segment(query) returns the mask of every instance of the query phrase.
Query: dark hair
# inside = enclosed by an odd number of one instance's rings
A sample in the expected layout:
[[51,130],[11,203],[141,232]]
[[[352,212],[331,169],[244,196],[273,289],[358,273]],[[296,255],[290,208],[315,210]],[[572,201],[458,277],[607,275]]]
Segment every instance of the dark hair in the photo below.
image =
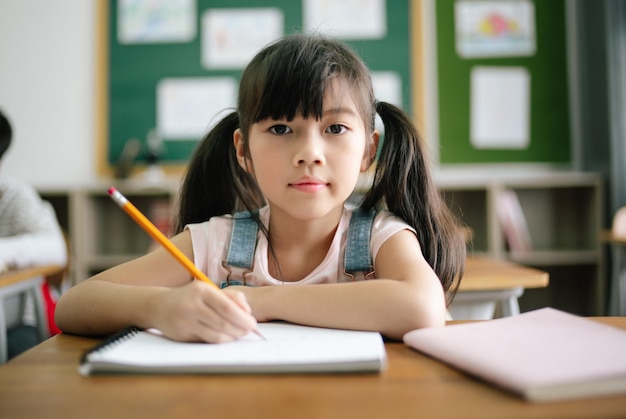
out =
[[379,206],[382,201],[386,204],[386,209],[403,219],[416,229],[418,240],[425,258],[437,274],[444,288],[448,293],[448,303],[454,297],[464,270],[466,249],[464,233],[458,220],[446,205],[435,183],[430,170],[424,143],[415,126],[405,112],[389,103],[377,102],[376,109],[384,124],[385,134],[372,185],[360,206],[366,209]]
[[9,121],[0,110],[0,160],[9,147],[11,143],[12,135],[12,130],[11,125]]
[[[366,194],[361,204],[364,209],[387,209],[403,219],[417,231],[417,236],[425,258],[437,274],[445,290],[450,290],[453,283],[462,276],[465,257],[465,242],[459,224],[442,199],[431,175],[423,143],[415,127],[405,112],[393,105],[375,101],[370,73],[360,57],[343,42],[319,35],[295,34],[286,37],[266,47],[254,57],[243,72],[240,83],[237,110],[224,118],[206,135],[194,152],[181,191],[176,231],[181,232],[186,224],[205,221],[216,215],[229,214],[242,210],[254,212],[266,203],[254,178],[239,166],[233,141],[233,133],[239,127],[244,140],[244,152],[250,157],[247,142],[249,129],[252,124],[268,118],[292,120],[297,114],[318,119],[322,117],[324,94],[334,77],[345,81],[369,132],[373,132],[376,112],[381,116],[385,130],[384,139],[377,164],[372,187]],[[267,233],[257,216],[257,224]]]

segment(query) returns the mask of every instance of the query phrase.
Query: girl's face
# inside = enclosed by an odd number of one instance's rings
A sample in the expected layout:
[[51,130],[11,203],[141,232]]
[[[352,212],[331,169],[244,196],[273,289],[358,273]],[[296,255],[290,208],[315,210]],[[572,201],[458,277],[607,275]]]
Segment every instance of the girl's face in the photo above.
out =
[[327,90],[324,100],[322,118],[296,116],[292,121],[267,119],[251,125],[249,132],[250,161],[245,158],[243,137],[238,129],[233,136],[240,165],[254,175],[270,206],[287,213],[295,218],[304,220],[320,218],[333,212],[340,213],[344,204],[354,189],[360,172],[367,170],[375,156],[379,138],[378,132],[368,133],[365,129],[365,124],[347,88],[340,80],[335,80]]

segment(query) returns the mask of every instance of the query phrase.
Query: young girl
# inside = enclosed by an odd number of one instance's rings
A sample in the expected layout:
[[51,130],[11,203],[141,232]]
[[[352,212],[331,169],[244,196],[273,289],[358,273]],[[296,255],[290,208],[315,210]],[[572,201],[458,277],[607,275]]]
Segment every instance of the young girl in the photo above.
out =
[[[359,57],[342,42],[317,35],[296,35],[286,37],[261,50],[242,73],[237,110],[226,117],[203,139],[191,161],[181,191],[177,235],[171,240],[221,287],[223,292],[193,278],[163,249],[158,249],[136,260],[117,266],[77,285],[62,296],[56,310],[56,323],[65,332],[80,334],[108,334],[130,324],[156,328],[172,339],[222,342],[236,339],[256,328],[256,322],[282,320],[313,326],[379,331],[390,339],[400,339],[408,330],[445,324],[446,298],[454,295],[451,285],[461,277],[465,258],[465,244],[459,225],[444,204],[431,177],[420,137],[407,115],[393,105],[375,101],[369,71]],[[375,160],[380,136],[373,121],[378,113],[386,128],[372,186],[356,210],[347,204],[361,175]]]

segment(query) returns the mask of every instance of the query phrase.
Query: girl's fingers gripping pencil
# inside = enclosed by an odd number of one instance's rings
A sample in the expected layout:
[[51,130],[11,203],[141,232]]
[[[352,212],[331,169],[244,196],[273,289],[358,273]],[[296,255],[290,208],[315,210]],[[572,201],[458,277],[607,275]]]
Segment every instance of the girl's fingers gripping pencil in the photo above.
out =
[[[161,245],[180,263],[197,279],[204,281],[219,290],[216,284],[212,281],[192,263],[190,259],[184,254],[146,217],[122,194],[114,187],[110,187],[108,192],[112,199],[136,222],[155,240]],[[265,339],[257,328],[253,331],[262,338]]]

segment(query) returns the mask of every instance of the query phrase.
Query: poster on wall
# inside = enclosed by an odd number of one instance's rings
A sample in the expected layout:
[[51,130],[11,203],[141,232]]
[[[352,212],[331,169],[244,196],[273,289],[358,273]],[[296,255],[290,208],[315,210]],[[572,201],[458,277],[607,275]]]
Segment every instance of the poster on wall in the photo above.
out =
[[202,16],[202,38],[201,53],[203,66],[208,69],[242,69],[252,57],[263,47],[273,41],[283,36],[284,32],[284,18],[282,10],[277,8],[245,8],[243,9],[208,9]]
[[118,0],[118,28],[117,35],[119,44],[162,43],[177,43],[188,42],[194,39],[196,35],[196,0]]
[[471,72],[470,127],[470,139],[472,146],[478,149],[528,149],[530,138],[530,75],[527,69],[523,67],[487,67],[479,66],[473,68]]
[[386,0],[303,0],[303,25],[306,32],[316,32],[325,33],[343,39],[382,39],[387,35]]
[[455,15],[456,49],[459,56],[467,58],[530,56],[534,55],[536,50],[535,33],[535,22],[534,3],[530,0],[490,0],[486,1],[459,0],[455,1]]
[[[402,78],[396,71],[373,71],[371,74],[374,92],[376,100],[390,103],[401,108],[403,103],[402,87]],[[384,133],[384,126],[378,113],[375,118],[376,129],[383,133]]]
[[199,139],[213,127],[220,119],[223,113],[235,108],[238,82],[234,77],[208,77],[204,78],[164,78],[157,84],[157,130],[160,137],[170,140],[178,140]]
[[373,71],[371,74],[374,92],[377,100],[387,102],[399,107],[402,107],[403,102],[402,91],[402,78],[396,71]]

